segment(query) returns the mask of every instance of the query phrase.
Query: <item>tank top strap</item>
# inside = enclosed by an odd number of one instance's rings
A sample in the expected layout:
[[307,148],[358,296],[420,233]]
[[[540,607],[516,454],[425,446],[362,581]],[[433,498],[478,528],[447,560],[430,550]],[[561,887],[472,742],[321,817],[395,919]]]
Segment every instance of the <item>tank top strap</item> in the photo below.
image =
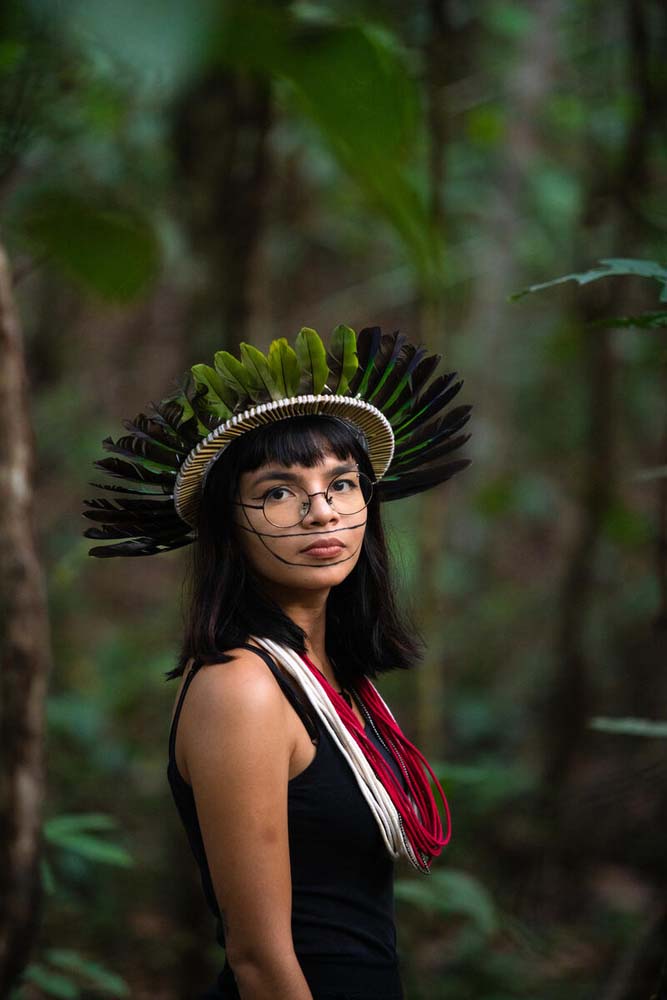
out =
[[169,739],[169,758],[174,757],[175,751],[176,730],[184,699],[192,679],[201,663],[196,660],[191,666],[182,687],[174,714],[171,724]]
[[316,714],[305,696],[295,684],[292,679],[286,676],[280,669],[271,655],[256,645],[247,643],[248,644],[239,644],[238,648],[248,649],[263,659],[275,678],[284,694],[299,717],[307,730],[311,740],[317,739],[319,732],[316,719]]

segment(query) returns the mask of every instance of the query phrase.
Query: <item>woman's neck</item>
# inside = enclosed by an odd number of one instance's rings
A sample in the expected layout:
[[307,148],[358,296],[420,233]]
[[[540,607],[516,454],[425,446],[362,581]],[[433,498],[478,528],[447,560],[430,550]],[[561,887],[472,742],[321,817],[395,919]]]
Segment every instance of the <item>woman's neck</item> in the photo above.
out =
[[338,682],[326,652],[326,606],[329,590],[324,591],[309,591],[298,593],[281,593],[272,595],[286,615],[305,632],[306,639],[306,653],[333,686],[338,687]]

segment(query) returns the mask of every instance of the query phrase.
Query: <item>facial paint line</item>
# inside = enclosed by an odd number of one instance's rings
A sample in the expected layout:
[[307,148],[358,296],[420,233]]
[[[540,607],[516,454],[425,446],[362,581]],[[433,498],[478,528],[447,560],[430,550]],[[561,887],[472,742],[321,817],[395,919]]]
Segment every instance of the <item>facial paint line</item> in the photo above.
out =
[[[287,560],[271,550],[264,540],[265,533],[261,533],[252,527],[245,527],[244,525],[238,524],[237,526],[256,535],[269,553],[275,558],[286,565],[293,566],[313,568],[324,568],[344,563],[354,558],[360,550],[363,544],[363,540],[355,551],[346,558],[323,564],[298,563]],[[289,535],[273,535],[266,533],[266,537],[280,538],[293,537],[309,537],[314,534],[331,534],[335,531],[350,530],[356,527],[360,527],[365,525],[366,521],[359,524],[338,529],[333,529],[327,532],[306,532],[292,533]],[[244,508],[244,515],[250,525],[250,520]]]
[[[353,525],[346,526],[336,529],[332,529],[325,531],[318,531],[300,532],[285,534],[273,534],[266,532],[260,532],[251,527],[247,527],[237,522],[237,527],[255,534],[261,537],[278,538],[286,538],[299,537],[308,538],[317,535],[328,535],[351,530],[364,526],[368,522],[364,521]],[[243,515],[248,519],[247,515]]]

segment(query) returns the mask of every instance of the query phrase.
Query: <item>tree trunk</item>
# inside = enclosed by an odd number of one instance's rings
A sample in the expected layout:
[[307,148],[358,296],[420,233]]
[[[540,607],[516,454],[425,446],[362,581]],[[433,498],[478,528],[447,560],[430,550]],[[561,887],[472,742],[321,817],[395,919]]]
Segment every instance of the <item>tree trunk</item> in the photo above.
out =
[[264,80],[216,69],[194,86],[175,111],[174,146],[181,177],[181,209],[194,248],[204,265],[203,289],[194,304],[192,329],[190,338],[193,355],[213,349],[236,350],[240,341],[257,339],[253,322],[262,298],[260,258],[269,170],[268,136],[272,118],[271,85]]
[[0,994],[5,997],[27,963],[37,928],[41,904],[40,857],[41,812],[44,792],[44,762],[43,758],[44,706],[51,663],[49,629],[44,580],[36,548],[32,514],[32,478],[34,454],[22,336],[12,293],[10,270],[6,256],[0,246],[0,636],[1,646],[0,701],[0,830]]

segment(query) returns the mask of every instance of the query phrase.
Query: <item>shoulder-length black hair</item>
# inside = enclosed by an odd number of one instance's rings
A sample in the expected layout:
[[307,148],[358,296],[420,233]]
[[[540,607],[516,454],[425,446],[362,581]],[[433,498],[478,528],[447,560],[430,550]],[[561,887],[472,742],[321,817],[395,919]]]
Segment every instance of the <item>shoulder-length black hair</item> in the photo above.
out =
[[[241,547],[234,525],[234,507],[240,475],[266,464],[316,466],[330,453],[343,461],[351,457],[365,474],[375,479],[368,455],[356,429],[340,418],[322,415],[306,415],[268,424],[243,434],[223,451],[210,470],[205,483],[200,508],[197,538],[191,547],[191,557],[184,588],[184,634],[177,666],[166,674],[167,679],[181,675],[190,657],[196,664],[229,661],[225,652],[247,642],[250,636],[263,637],[288,646],[298,653],[305,653],[305,634],[265,592]],[[326,644],[341,685],[351,684],[360,674],[372,677],[387,670],[412,668],[421,655],[422,643],[412,624],[399,609],[393,585],[378,498],[374,492],[367,509],[367,525],[362,549],[354,569],[344,581],[330,590],[326,613]]]

